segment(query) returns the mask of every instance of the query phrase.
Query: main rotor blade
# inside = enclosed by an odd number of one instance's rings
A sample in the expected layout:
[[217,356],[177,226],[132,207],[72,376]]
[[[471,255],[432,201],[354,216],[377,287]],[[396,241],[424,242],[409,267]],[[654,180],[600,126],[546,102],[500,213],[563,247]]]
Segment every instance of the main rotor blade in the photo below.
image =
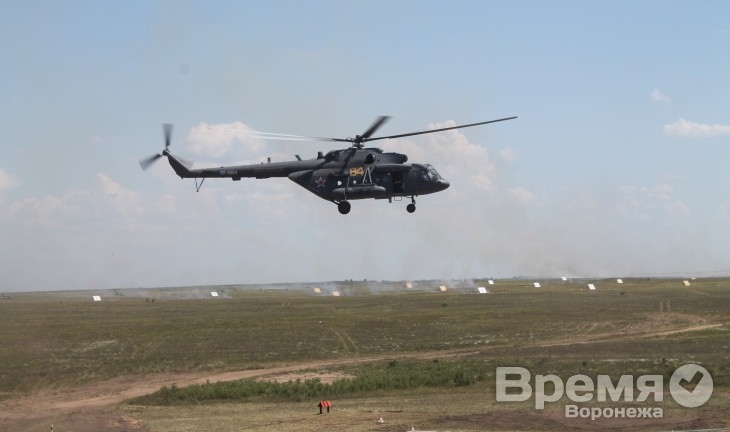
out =
[[160,158],[162,157],[162,154],[156,154],[146,158],[145,158],[139,161],[139,163],[142,169],[146,171],[150,166]]
[[[287,134],[268,132],[261,131],[255,130],[250,130],[249,132],[251,136],[265,140],[272,140],[295,141],[337,141],[338,139],[333,138],[321,137]],[[341,141],[351,141],[349,140],[343,140]]]
[[366,140],[390,118],[389,116],[380,116],[371,126],[368,130],[367,130],[361,135],[358,137],[362,140]]
[[390,119],[390,116],[379,116],[376,120],[362,135],[358,135],[354,138],[330,138],[318,137],[313,139],[321,141],[340,142],[355,143],[357,146],[363,142],[371,140],[369,137],[383,125],[387,121]]
[[256,137],[266,140],[274,140],[297,141],[302,141],[325,140],[329,140],[325,138],[312,137],[296,135],[275,133],[266,132],[258,131],[251,131],[251,134]]
[[517,118],[517,115],[512,117],[504,118],[499,119],[481,122],[464,125],[435,129],[431,130],[408,133],[401,134],[395,135],[364,139],[361,141],[372,141],[377,140],[398,138],[417,135],[426,134],[449,130],[464,128],[493,123],[509,120]]
[[172,124],[166,123],[164,124],[163,125],[163,130],[165,142],[165,148],[167,149],[170,145],[173,126]]
[[[382,125],[391,118],[388,116],[379,116],[376,120],[364,133],[353,138],[341,138],[319,137],[274,133],[258,131],[250,131],[253,135],[263,139],[299,141],[317,141],[354,143],[357,145],[369,141],[397,138],[431,133],[462,128],[470,127],[509,120],[517,118],[516,116],[469,124],[423,131],[414,132],[380,137],[370,138]],[[166,125],[166,137],[168,140],[171,133],[172,125]]]

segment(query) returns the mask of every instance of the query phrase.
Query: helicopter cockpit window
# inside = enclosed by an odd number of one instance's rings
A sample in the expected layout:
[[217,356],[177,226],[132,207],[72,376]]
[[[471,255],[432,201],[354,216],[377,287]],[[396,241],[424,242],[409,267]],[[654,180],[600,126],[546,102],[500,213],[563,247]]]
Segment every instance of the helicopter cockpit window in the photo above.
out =
[[421,171],[420,176],[422,181],[433,182],[435,182],[441,179],[441,177],[438,173],[432,166],[428,165]]
[[441,177],[438,173],[433,167],[429,167],[427,171],[428,173],[429,179],[432,181],[437,181],[441,179]]

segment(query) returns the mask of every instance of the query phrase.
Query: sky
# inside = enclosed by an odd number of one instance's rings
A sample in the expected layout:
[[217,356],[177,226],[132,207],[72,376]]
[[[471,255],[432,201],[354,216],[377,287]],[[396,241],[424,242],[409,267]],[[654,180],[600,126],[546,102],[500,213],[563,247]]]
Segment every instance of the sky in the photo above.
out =
[[[723,1],[306,1],[0,1],[0,288],[3,292],[359,280],[401,280],[536,277],[720,276],[730,274],[730,55],[730,3]],[[330,143],[262,140],[249,131],[346,138],[364,132],[379,115],[393,116],[375,135],[388,135],[515,116],[514,121],[376,143],[385,150],[407,154],[411,163],[431,163],[452,185],[446,191],[417,198],[417,212],[406,213],[407,201],[357,200],[348,215],[287,179],[208,179],[198,193],[192,180],[178,179],[164,158],[144,173],[137,161],[163,149],[162,123],[174,123],[171,151],[201,167],[309,158],[339,147]]]

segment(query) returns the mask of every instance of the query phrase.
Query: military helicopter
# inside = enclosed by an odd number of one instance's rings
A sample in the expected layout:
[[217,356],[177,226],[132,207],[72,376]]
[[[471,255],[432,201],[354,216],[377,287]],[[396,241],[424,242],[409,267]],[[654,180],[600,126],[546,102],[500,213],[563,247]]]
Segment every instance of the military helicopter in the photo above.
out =
[[160,158],[166,156],[175,173],[182,178],[194,178],[197,192],[206,178],[230,178],[234,181],[240,181],[243,177],[262,179],[273,177],[286,177],[321,198],[336,204],[341,214],[349,214],[352,200],[372,198],[376,199],[401,200],[409,197],[411,202],[405,207],[410,214],[416,211],[416,196],[440,192],[451,186],[430,164],[422,163],[407,164],[407,155],[393,152],[385,152],[378,148],[364,148],[365,142],[427,134],[500,122],[517,118],[516,116],[469,124],[379,137],[371,137],[390,117],[381,115],[363,134],[350,138],[329,138],[280,135],[289,138],[351,143],[349,148],[329,151],[326,155],[319,151],[316,159],[302,160],[298,154],[295,161],[271,162],[270,158],[266,163],[198,169],[192,169],[192,164],[173,154],[169,149],[171,142],[172,124],[163,124],[165,147],[162,152],[141,160],[140,165],[144,171]]

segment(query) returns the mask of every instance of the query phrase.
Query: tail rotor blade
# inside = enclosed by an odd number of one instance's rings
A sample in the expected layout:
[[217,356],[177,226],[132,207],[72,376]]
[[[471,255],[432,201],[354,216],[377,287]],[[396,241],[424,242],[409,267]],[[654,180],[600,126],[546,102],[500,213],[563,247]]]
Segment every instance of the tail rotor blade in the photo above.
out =
[[159,159],[168,154],[168,150],[171,143],[171,139],[173,126],[172,124],[165,123],[163,126],[163,132],[165,147],[164,151],[161,153],[155,154],[149,157],[140,160],[139,163],[141,168],[145,171]]
[[173,126],[172,124],[166,123],[167,124],[163,124],[163,130],[165,142],[165,149],[169,148],[170,145]]
[[160,154],[156,154],[146,158],[145,158],[139,161],[139,163],[142,169],[146,171],[150,166],[160,158],[163,156]]

